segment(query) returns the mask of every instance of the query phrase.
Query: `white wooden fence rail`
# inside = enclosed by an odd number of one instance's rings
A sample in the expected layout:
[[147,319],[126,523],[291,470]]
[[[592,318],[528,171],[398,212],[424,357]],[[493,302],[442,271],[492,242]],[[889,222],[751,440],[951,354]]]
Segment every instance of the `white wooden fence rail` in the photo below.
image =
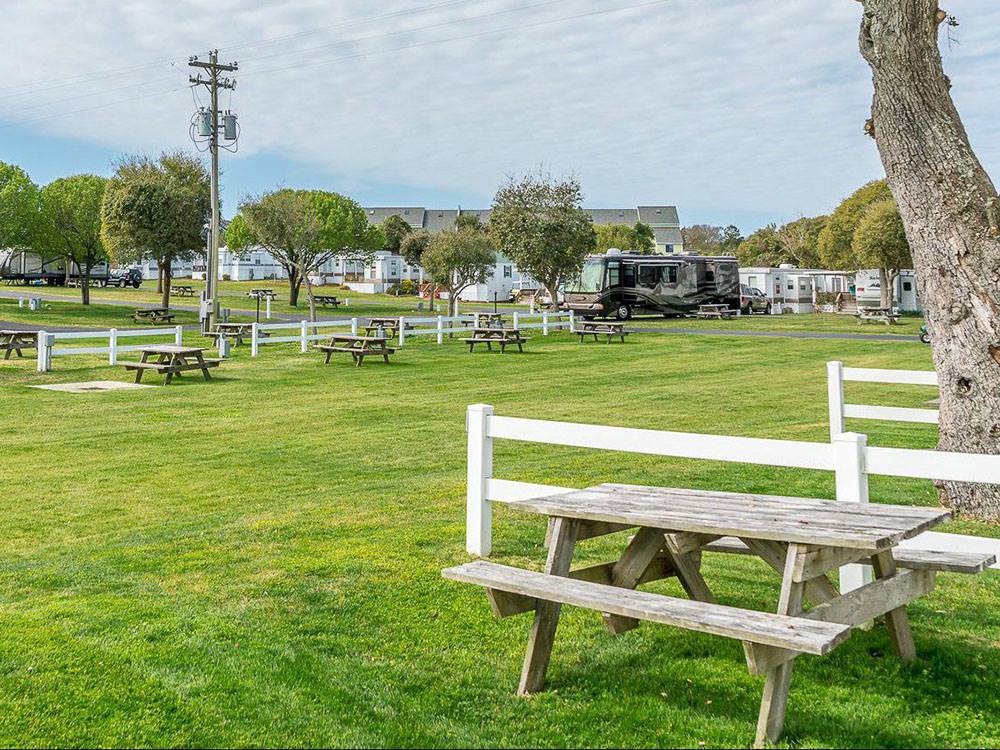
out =
[[[466,550],[473,555],[488,556],[492,548],[492,503],[517,501],[569,491],[574,488],[499,479],[494,477],[493,441],[501,439],[654,455],[833,471],[836,479],[836,500],[844,502],[867,502],[869,474],[930,479],[945,479],[1000,484],[1000,456],[947,453],[939,451],[868,447],[866,435],[844,432],[833,437],[832,443],[821,443],[684,433],[495,416],[492,406],[479,404],[467,407],[467,447]],[[1000,557],[1000,540],[927,531],[903,545],[928,550],[992,552]],[[863,584],[864,566],[852,565],[841,569],[841,586],[846,592]]]
[[829,420],[831,437],[844,432],[846,418],[937,424],[939,420],[939,410],[930,409],[894,407],[846,403],[844,396],[844,383],[848,381],[859,382],[932,386],[938,386],[937,374],[933,371],[898,370],[845,367],[841,361],[827,362]]
[[[171,328],[147,329],[112,329],[93,331],[53,332],[38,331],[37,372],[49,372],[52,368],[53,357],[81,355],[108,354],[109,364],[115,366],[119,354],[123,352],[137,351],[151,345],[150,343],[138,344],[120,344],[121,339],[136,338],[157,338],[172,337],[174,345],[183,346],[183,326],[179,325]],[[107,345],[89,346],[58,346],[58,342],[80,340],[93,341],[107,339]]]

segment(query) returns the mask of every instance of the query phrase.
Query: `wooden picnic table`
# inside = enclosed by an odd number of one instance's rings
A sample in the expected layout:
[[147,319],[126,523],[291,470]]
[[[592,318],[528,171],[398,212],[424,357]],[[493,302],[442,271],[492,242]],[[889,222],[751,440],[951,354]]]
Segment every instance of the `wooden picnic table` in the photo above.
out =
[[871,308],[859,307],[855,314],[858,326],[868,322],[874,322],[883,323],[887,325],[893,325],[897,323],[900,315],[889,308]]
[[137,322],[149,322],[156,324],[163,322],[168,323],[172,322],[175,316],[170,312],[169,308],[142,308],[136,310],[131,317]]
[[4,359],[8,361],[15,352],[18,358],[23,358],[22,349],[37,349],[38,333],[33,331],[7,330],[0,330],[0,349],[4,350]]
[[144,372],[149,369],[166,375],[165,384],[169,386],[174,376],[180,377],[183,372],[200,369],[206,381],[211,379],[209,368],[216,367],[221,363],[221,359],[210,359],[204,357],[205,348],[170,345],[159,345],[141,348],[141,362],[122,362],[126,370],[136,370],[135,382],[140,383]]
[[[233,341],[235,346],[242,345],[244,337],[248,337],[252,336],[253,328],[253,323],[218,323],[213,331],[206,332],[205,335],[216,339],[223,338]],[[265,338],[271,335],[268,331],[258,330],[258,334],[260,338]]]
[[171,287],[171,294],[176,296],[189,297],[195,297],[195,291],[194,287],[187,285],[176,285]]
[[464,319],[459,322],[465,327],[488,328],[499,328],[504,326],[504,315],[500,313],[476,313],[474,319]]
[[[443,571],[446,578],[486,587],[494,612],[502,617],[533,610],[534,614],[519,690],[523,694],[541,691],[562,603],[602,611],[607,628],[615,634],[637,627],[642,619],[743,641],[750,672],[766,676],[757,729],[756,745],[777,741],[782,731],[793,660],[801,654],[824,655],[849,637],[853,630],[883,615],[895,652],[907,662],[916,656],[905,604],[931,591],[937,570],[952,569],[931,560],[906,565],[896,545],[950,518],[945,509],[893,505],[845,503],[809,499],[609,484],[588,489],[507,503],[511,508],[549,516],[548,558],[544,574],[481,560]],[[775,613],[719,605],[701,572],[702,552],[727,539],[775,569],[782,577],[779,602]],[[576,542],[628,529],[637,529],[617,561],[570,570]],[[875,582],[849,592],[839,592],[826,575],[849,563],[866,563],[873,567]],[[690,600],[634,590],[640,583],[676,576]],[[995,559],[992,555],[970,563],[967,572],[978,572]],[[803,600],[809,599],[814,607],[803,612]]]
[[610,344],[613,338],[620,338],[621,342],[625,344],[625,336],[629,334],[624,329],[624,324],[620,323],[587,321],[577,322],[576,329],[581,344],[587,336],[592,336],[597,343],[599,335],[605,335],[607,339],[607,343]]
[[247,294],[248,297],[267,298],[275,299],[276,295],[272,288],[252,288]]
[[[387,337],[394,337],[398,335],[400,318],[396,317],[374,317],[364,326],[367,336],[377,336],[381,332]],[[405,323],[405,330],[412,330],[414,326],[410,323]]]
[[318,350],[325,352],[325,364],[329,364],[332,354],[336,352],[350,353],[357,367],[361,366],[365,357],[373,355],[383,357],[385,363],[389,365],[389,356],[395,352],[394,348],[387,346],[389,338],[377,336],[363,336],[348,334],[335,334],[331,336],[328,344],[316,346]]
[[730,319],[734,316],[735,311],[725,304],[704,304],[699,306],[694,316],[700,318]]
[[472,331],[472,336],[462,340],[469,345],[470,354],[476,344],[486,344],[488,350],[492,350],[492,346],[495,342],[500,345],[501,353],[505,352],[506,346],[511,345],[516,345],[519,352],[523,352],[523,345],[526,341],[519,329],[502,327],[474,327]]
[[342,304],[342,302],[337,296],[325,295],[314,295],[314,300],[325,307],[331,306],[335,308]]

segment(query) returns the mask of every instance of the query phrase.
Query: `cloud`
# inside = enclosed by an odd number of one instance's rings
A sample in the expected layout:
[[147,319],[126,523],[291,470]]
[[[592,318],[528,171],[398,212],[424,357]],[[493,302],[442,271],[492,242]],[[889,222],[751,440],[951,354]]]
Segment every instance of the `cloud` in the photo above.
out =
[[[861,133],[870,102],[870,75],[856,49],[859,5],[825,0],[670,0],[634,9],[638,0],[398,0],[378,4],[305,0],[267,4],[242,0],[90,2],[5,3],[7,40],[0,65],[0,118],[55,136],[67,136],[126,151],[188,146],[187,127],[194,104],[187,89],[186,56],[219,45],[223,58],[240,60],[239,86],[231,101],[244,129],[238,159],[279,158],[331,175],[353,190],[386,184],[468,196],[470,201],[486,200],[506,175],[539,167],[581,177],[591,206],[671,201],[683,212],[769,212],[780,218],[825,211],[850,190],[881,172],[873,142]],[[1000,138],[991,126],[1000,43],[994,34],[1000,10],[970,6],[944,56],[970,134],[987,166],[1000,162]],[[96,80],[82,80],[109,69],[143,65]],[[620,12],[584,16],[615,7]]]

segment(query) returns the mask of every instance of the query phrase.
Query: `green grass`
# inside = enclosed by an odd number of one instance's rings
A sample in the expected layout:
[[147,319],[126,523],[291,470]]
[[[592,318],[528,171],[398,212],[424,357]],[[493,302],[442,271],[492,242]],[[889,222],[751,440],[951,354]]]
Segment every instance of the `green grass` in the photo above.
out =
[[868,323],[858,325],[853,315],[828,313],[812,313],[808,314],[760,315],[743,316],[729,320],[694,319],[688,318],[637,317],[631,324],[637,327],[675,328],[717,330],[733,330],[852,333],[867,334],[890,334],[908,336],[917,336],[924,321],[920,315],[906,315],[900,318],[897,324],[891,325]]
[[[207,383],[193,377],[157,390],[75,395],[27,389],[29,384],[127,377],[93,358],[56,359],[54,372],[38,376],[29,361],[0,363],[0,480],[7,493],[0,534],[5,541],[0,568],[0,740],[3,745],[558,746],[747,746],[752,740],[762,679],[747,676],[740,643],[649,624],[618,639],[608,636],[595,613],[565,608],[545,693],[527,700],[514,696],[529,619],[493,620],[481,590],[442,581],[440,569],[464,561],[464,414],[467,403],[489,402],[502,414],[642,427],[826,441],[825,361],[838,358],[854,366],[929,368],[929,349],[916,343],[634,335],[626,345],[580,344],[565,335],[532,339],[525,354],[469,353],[459,344],[408,343],[389,367],[373,362],[357,370],[344,358],[327,365],[291,345],[266,346],[256,361],[243,348]],[[941,576],[937,590],[910,608],[920,660],[906,667],[893,658],[884,628],[858,634],[827,658],[802,657],[795,665],[785,743],[792,746],[988,746],[1000,743],[1000,575]],[[574,486],[614,481],[832,497],[832,477],[824,473],[690,461],[500,442],[496,452],[496,476]],[[708,556],[704,573],[723,603],[773,609],[777,577],[750,559]],[[544,559],[542,520],[498,508],[495,523],[495,560],[539,569]],[[936,435],[927,426],[852,422],[880,445],[933,446]],[[872,481],[873,501],[934,504],[936,494],[927,482],[879,479]],[[848,398],[918,407],[930,397],[927,388],[849,385]],[[579,561],[611,559],[624,543],[620,536],[582,543]],[[1000,537],[1000,527],[964,521],[949,526],[967,532]],[[664,582],[650,588],[678,594],[676,585]]]
[[[85,306],[76,301],[43,301],[41,310],[31,312],[27,306],[19,307],[16,300],[8,298],[0,298],[0,321],[35,324],[41,326],[65,326],[93,328],[150,328],[149,324],[137,324],[131,317],[136,308],[94,302]],[[175,317],[174,324],[190,325],[198,322],[197,312],[180,310],[174,311]]]

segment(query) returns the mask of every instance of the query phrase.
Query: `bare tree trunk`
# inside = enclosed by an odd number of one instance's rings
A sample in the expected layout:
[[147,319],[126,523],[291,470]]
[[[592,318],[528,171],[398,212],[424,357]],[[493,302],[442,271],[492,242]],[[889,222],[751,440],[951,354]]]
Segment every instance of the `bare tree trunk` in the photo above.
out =
[[[163,288],[163,266],[161,261],[157,261],[157,282],[156,291],[158,294],[162,294]],[[207,276],[207,270],[206,273]]]
[[[950,82],[944,73],[938,43],[939,25],[949,19],[934,0],[864,0],[859,49],[873,71],[874,95],[870,122],[893,195],[897,201],[915,263],[918,288],[927,319],[941,392],[939,449],[955,452],[1000,454],[1000,235],[997,223],[997,191],[975,155],[950,94]],[[1000,487],[948,482],[938,484],[942,501],[957,510],[983,519],[1000,520]]]
[[81,281],[81,301],[83,305],[90,305],[90,280],[91,268],[89,264],[82,269]]
[[172,269],[171,264],[169,261],[162,264],[161,271],[162,282],[161,295],[161,306],[168,309],[170,305],[170,295],[172,276]]
[[289,296],[289,305],[293,307],[298,307],[298,299],[301,282],[297,267],[288,268],[290,289]]
[[891,290],[889,287],[890,284],[888,271],[884,268],[879,268],[880,294],[880,307],[885,308],[891,307]]

